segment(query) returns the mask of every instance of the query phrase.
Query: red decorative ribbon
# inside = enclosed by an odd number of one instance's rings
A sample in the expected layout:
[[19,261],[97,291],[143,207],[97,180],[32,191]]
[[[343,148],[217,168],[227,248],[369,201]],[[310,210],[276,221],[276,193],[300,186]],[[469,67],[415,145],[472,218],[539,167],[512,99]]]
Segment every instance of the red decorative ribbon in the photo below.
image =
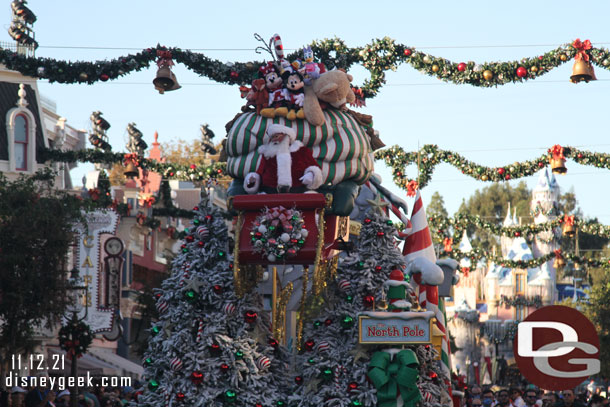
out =
[[575,220],[575,216],[573,215],[564,215],[563,221],[565,225],[574,226]]
[[556,144],[547,151],[553,156],[553,159],[565,159],[564,153],[564,149],[561,145]]
[[98,200],[100,196],[100,192],[98,188],[93,188],[95,189],[89,189],[88,192],[89,195],[93,201],[97,201]]
[[563,258],[561,249],[556,249],[554,252],[555,255],[557,259],[559,259]]
[[123,161],[124,165],[129,165],[127,164],[132,163],[136,166],[139,167],[140,164],[138,155],[134,153],[127,153],[129,154],[125,154],[124,157]]
[[284,231],[288,231],[292,230],[292,226],[290,222],[293,215],[293,210],[284,208],[283,206],[271,208],[265,215],[268,221],[269,220],[271,225],[276,227],[281,224]]
[[469,267],[462,267],[461,270],[464,275],[464,277],[468,277],[470,269]]
[[414,197],[419,187],[418,182],[414,180],[412,180],[408,182],[407,187],[407,196],[412,197]]
[[139,200],[140,205],[144,207],[149,208],[156,202],[156,200],[154,196],[150,196]]
[[444,251],[448,253],[451,252],[452,252],[453,239],[448,237],[446,237],[443,241],[444,247]]
[[358,107],[364,107],[366,106],[365,97],[363,92],[361,88],[353,86],[352,90],[355,96],[355,100],[352,104],[351,102],[350,105]]
[[166,50],[158,50],[157,53],[158,61],[157,59],[157,64],[159,68],[164,67],[170,67],[174,65],[171,52]]
[[577,51],[575,58],[576,61],[581,60],[581,59],[587,62],[588,62],[590,57],[589,56],[587,52],[588,50],[592,49],[592,45],[590,41],[588,39],[583,42],[581,42],[581,40],[577,38],[572,44],[572,45]]

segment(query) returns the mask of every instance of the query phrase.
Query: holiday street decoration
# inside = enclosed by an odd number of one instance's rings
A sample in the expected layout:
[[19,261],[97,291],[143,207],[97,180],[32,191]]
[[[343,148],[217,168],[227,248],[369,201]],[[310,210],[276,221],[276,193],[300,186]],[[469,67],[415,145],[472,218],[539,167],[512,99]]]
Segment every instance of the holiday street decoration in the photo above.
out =
[[[494,62],[456,62],[415,50],[413,47],[398,43],[385,36],[361,47],[351,48],[338,38],[315,41],[308,46],[317,61],[327,69],[337,68],[347,70],[354,64],[359,63],[370,72],[370,78],[357,88],[361,100],[375,97],[386,81],[385,71],[397,69],[399,64],[406,63],[423,73],[446,82],[484,87],[492,87],[535,79],[572,59],[589,64],[586,70],[574,72],[572,81],[593,79],[591,63],[603,69],[610,69],[610,52],[604,48],[591,46],[589,40],[582,41],[578,39],[537,56],[522,59],[518,61]],[[8,50],[0,50],[0,63],[27,76],[47,79],[51,82],[92,84],[98,81],[114,80],[134,71],[139,71],[147,67],[158,58],[158,52],[167,52],[172,59],[198,74],[220,83],[247,85],[254,77],[263,62],[258,61],[242,62],[224,62],[212,59],[201,53],[158,45],[135,54],[129,54],[114,59],[89,62],[75,62],[44,58],[28,58]],[[284,56],[282,61],[297,61],[305,58],[300,50]]]
[[35,14],[26,6],[27,2],[26,0],[14,0],[11,2],[12,18],[11,25],[8,30],[10,36],[19,44],[23,46],[31,47],[32,51],[38,48],[38,42],[36,41],[32,26],[36,22],[37,18]]
[[172,72],[171,68],[174,64],[172,59],[172,55],[171,51],[161,49],[157,49],[157,62],[158,70],[155,78],[153,81],[155,88],[161,95],[166,91],[173,91],[181,88],[174,73]]
[[[270,345],[271,334],[269,317],[262,309],[262,300],[256,292],[248,292],[241,299],[234,294],[233,264],[229,249],[229,236],[223,215],[218,209],[213,209],[208,201],[202,201],[194,211],[195,215],[183,244],[183,248],[172,264],[173,273],[155,291],[158,307],[164,309],[152,330],[148,348],[145,353],[145,376],[148,383],[147,389],[138,399],[138,406],[180,405],[205,406],[237,405],[252,406],[257,405],[275,406],[285,402],[287,380],[285,370],[289,355],[283,347]],[[201,233],[200,226],[205,226],[209,233]]]
[[250,233],[254,247],[254,251],[262,254],[263,257],[272,262],[286,258],[294,257],[305,243],[308,235],[308,231],[302,227],[304,221],[300,212],[293,209],[287,209],[282,206],[270,208],[265,208],[261,216],[257,217]]
[[[421,394],[416,384],[418,376],[418,372],[419,362],[416,354],[411,350],[408,349],[397,352],[392,362],[392,355],[388,352],[377,352],[372,355],[367,376],[373,383],[377,390],[378,406],[396,406],[415,407],[422,398]],[[398,404],[396,400],[400,397],[404,404]]]
[[213,155],[218,153],[212,141],[215,136],[214,132],[210,128],[207,123],[200,126],[201,138],[201,148],[205,153]]
[[110,128],[110,124],[102,117],[102,113],[98,111],[95,111],[91,114],[90,119],[92,123],[92,131],[89,135],[89,140],[94,147],[98,151],[102,151],[108,153],[110,152],[112,148],[108,141],[108,137],[106,131]]
[[498,236],[516,237],[537,235],[543,232],[552,231],[558,227],[562,228],[564,234],[569,237],[573,237],[577,228],[580,232],[606,238],[610,238],[610,226],[604,225],[594,221],[577,218],[573,215],[565,215],[543,223],[506,226],[502,226],[484,219],[476,215],[459,213],[451,217],[435,214],[429,216],[428,220],[430,224],[432,232],[437,235],[439,243],[445,238],[449,237],[462,235],[465,230],[473,227],[485,230]]
[[430,311],[422,312],[400,312],[396,313],[388,312],[363,312],[359,317],[359,344],[396,344],[400,345],[419,344],[429,344],[432,340],[432,320],[434,313]]
[[[430,182],[433,171],[438,164],[445,162],[457,168],[464,174],[481,181],[495,182],[521,178],[532,175],[545,167],[548,163],[561,154],[563,160],[570,159],[579,164],[601,168],[610,168],[610,154],[593,152],[578,149],[574,147],[556,145],[550,148],[546,154],[535,159],[493,168],[477,164],[468,160],[456,152],[440,149],[435,145],[425,145],[417,152],[405,152],[400,146],[396,146],[375,152],[375,158],[384,160],[392,169],[394,180],[399,187],[408,190],[410,183],[416,181],[421,189]],[[416,180],[410,179],[406,176],[406,165],[417,164],[419,168],[419,173]],[[565,167],[560,173],[566,173]]]
[[72,357],[76,357],[80,358],[87,351],[93,340],[93,334],[89,326],[86,323],[82,322],[73,323],[69,322],[61,328],[58,334],[60,348],[67,352],[70,358]]
[[148,147],[140,130],[135,127],[135,123],[128,123],[127,129],[129,136],[129,141],[126,147],[130,153],[125,155],[124,160],[125,169],[123,174],[127,177],[135,177],[139,175],[138,167],[145,151]]

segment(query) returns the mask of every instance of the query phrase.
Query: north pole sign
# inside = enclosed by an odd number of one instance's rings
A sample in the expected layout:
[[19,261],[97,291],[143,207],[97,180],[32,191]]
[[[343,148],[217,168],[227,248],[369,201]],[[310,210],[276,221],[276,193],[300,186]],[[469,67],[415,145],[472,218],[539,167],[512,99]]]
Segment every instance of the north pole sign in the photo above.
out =
[[401,344],[427,344],[432,342],[432,325],[434,313],[430,311],[422,312],[364,312],[359,315],[359,343],[364,344],[390,344],[394,345]]
[[112,329],[113,321],[115,310],[110,308],[103,307],[100,300],[100,286],[102,270],[100,266],[101,258],[101,245],[100,238],[102,234],[114,234],[118,223],[119,217],[115,211],[111,210],[100,210],[96,211],[84,213],[86,225],[79,225],[77,229],[78,239],[78,251],[76,259],[80,277],[88,288],[86,301],[87,311],[87,317],[85,321],[94,333],[109,331]]

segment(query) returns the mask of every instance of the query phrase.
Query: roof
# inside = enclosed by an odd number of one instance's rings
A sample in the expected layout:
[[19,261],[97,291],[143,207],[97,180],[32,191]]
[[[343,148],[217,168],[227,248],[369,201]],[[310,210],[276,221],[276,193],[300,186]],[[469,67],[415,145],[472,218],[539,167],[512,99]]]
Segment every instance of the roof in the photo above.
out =
[[[8,111],[17,106],[18,97],[19,83],[13,82],[0,82],[0,160],[9,160],[8,151],[8,138],[6,122]],[[30,110],[35,119],[36,127],[36,151],[37,149],[36,160],[39,163],[43,162],[39,158],[38,150],[45,146],[43,132],[43,128],[41,121],[36,92],[31,85],[25,85],[26,96],[25,98],[28,104],[27,109]]]
[[534,192],[549,191],[557,190],[558,186],[554,174],[549,174],[548,168],[545,167],[545,169],[541,171],[539,176],[537,185],[534,189]]
[[589,287],[584,285],[582,288],[576,288],[571,284],[558,284],[556,285],[558,296],[558,302],[568,298],[574,298],[575,290],[578,299],[584,298],[588,298],[588,295],[586,291]]
[[[507,255],[507,260],[520,261],[525,261],[532,260],[534,257],[527,243],[523,237],[515,237]],[[513,272],[512,268],[496,266],[496,268],[492,271],[496,273],[499,279],[499,284],[505,286],[513,284],[512,278]],[[540,272],[540,267],[527,268],[527,279],[528,283],[537,277]]]
[[143,367],[131,361],[116,354],[109,350],[92,348],[88,351],[93,357],[102,361],[112,366],[124,376],[128,376],[137,378],[141,378],[144,373]]

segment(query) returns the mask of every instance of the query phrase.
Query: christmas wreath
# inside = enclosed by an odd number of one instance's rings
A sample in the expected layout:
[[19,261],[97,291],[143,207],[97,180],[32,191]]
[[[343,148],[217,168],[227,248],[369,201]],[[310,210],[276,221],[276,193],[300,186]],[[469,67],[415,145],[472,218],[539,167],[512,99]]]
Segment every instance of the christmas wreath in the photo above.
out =
[[251,236],[253,247],[255,252],[259,253],[270,262],[273,262],[287,258],[296,256],[301,247],[305,244],[306,239],[308,235],[308,230],[303,227],[304,221],[301,212],[295,209],[289,209],[279,206],[280,207],[265,208],[260,216],[255,219],[251,232]]
[[75,324],[70,323],[62,327],[59,332],[59,342],[61,349],[65,350],[70,356],[75,356],[79,357],[83,355],[91,344],[93,339],[93,334],[89,326],[81,321]]

